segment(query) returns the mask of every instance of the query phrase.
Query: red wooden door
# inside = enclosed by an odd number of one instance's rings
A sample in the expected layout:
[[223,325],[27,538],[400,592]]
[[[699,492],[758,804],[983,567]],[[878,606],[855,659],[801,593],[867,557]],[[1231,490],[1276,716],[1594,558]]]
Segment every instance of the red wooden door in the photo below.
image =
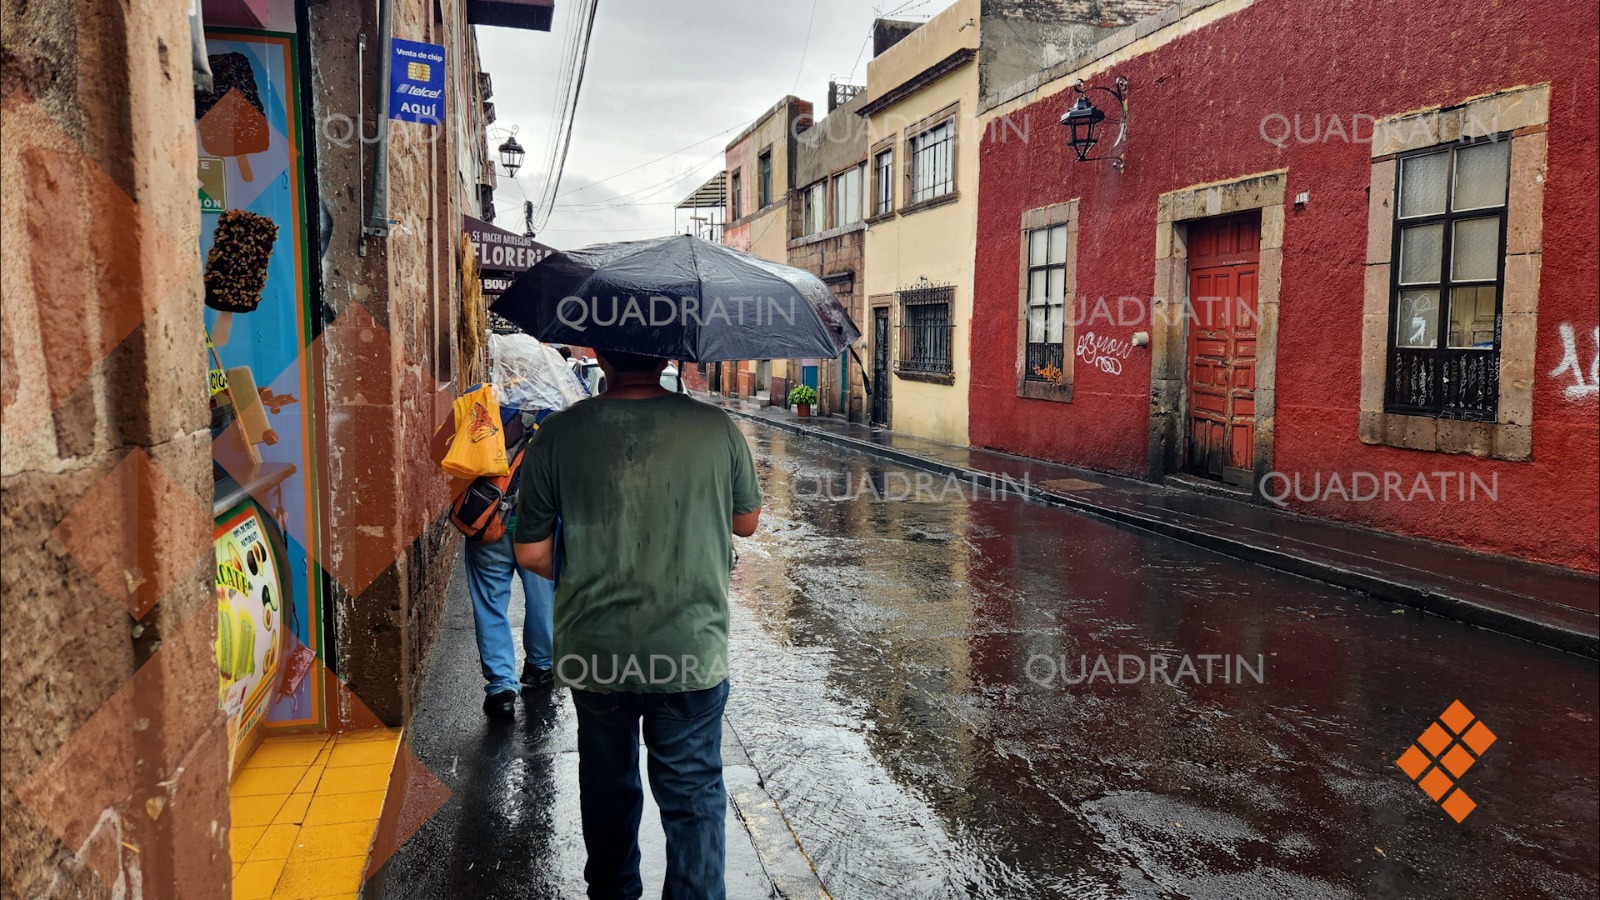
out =
[[1188,228],[1189,289],[1187,361],[1188,407],[1187,463],[1189,471],[1237,484],[1248,484],[1252,478],[1255,417],[1254,398],[1257,330],[1257,291],[1260,233],[1259,214],[1196,222]]

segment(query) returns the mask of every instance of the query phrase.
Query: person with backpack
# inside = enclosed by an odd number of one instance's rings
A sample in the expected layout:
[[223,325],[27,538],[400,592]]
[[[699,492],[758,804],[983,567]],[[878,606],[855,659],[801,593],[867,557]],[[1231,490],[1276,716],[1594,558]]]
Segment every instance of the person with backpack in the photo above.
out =
[[[451,521],[465,536],[465,570],[485,688],[484,712],[492,719],[513,719],[518,692],[544,689],[552,685],[552,661],[554,581],[517,565],[512,544],[522,458],[544,418],[584,396],[582,387],[556,352],[526,335],[493,335],[490,342],[492,365],[491,383],[474,385],[456,402],[455,414],[443,423],[434,438],[431,455],[452,477]],[[513,579],[521,579],[526,603],[522,636],[524,660],[519,676],[510,612]]]
[[[512,542],[520,465],[525,447],[546,410],[532,415],[509,406],[500,408],[500,438],[504,443],[508,474],[451,478],[452,521],[466,536],[464,556],[467,589],[472,602],[476,641],[485,683],[484,713],[494,719],[514,718],[517,693],[551,685],[554,582],[516,565]],[[526,610],[521,637],[525,660],[519,676],[510,613],[513,578],[522,581]],[[443,461],[457,434],[454,416],[446,420],[435,435],[431,454],[435,462]],[[474,384],[468,395],[482,387]]]

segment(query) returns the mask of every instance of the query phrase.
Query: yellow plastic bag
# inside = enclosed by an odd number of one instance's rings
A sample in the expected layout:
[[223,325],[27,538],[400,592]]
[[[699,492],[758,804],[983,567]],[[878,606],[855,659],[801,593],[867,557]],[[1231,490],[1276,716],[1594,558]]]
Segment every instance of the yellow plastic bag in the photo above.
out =
[[447,473],[458,478],[475,478],[481,476],[502,476],[509,473],[500,407],[493,387],[485,384],[456,400],[454,406],[455,433],[441,467]]

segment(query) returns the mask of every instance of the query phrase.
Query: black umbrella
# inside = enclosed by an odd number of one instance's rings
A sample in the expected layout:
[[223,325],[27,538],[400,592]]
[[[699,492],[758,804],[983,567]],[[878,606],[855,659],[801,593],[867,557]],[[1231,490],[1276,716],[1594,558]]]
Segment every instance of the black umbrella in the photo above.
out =
[[493,310],[541,340],[690,361],[834,357],[861,335],[831,290],[811,273],[688,235],[597,245],[550,255],[522,274],[492,305]]

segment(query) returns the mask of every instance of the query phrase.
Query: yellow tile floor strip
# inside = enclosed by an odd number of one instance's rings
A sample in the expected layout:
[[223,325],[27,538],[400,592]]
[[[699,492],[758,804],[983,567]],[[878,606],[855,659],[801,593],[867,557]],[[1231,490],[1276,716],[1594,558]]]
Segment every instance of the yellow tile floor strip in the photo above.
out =
[[229,838],[234,871],[233,900],[331,900],[355,896],[359,889],[401,737],[399,729],[373,729],[337,735],[298,735],[267,738],[244,765],[229,790],[233,822]]

